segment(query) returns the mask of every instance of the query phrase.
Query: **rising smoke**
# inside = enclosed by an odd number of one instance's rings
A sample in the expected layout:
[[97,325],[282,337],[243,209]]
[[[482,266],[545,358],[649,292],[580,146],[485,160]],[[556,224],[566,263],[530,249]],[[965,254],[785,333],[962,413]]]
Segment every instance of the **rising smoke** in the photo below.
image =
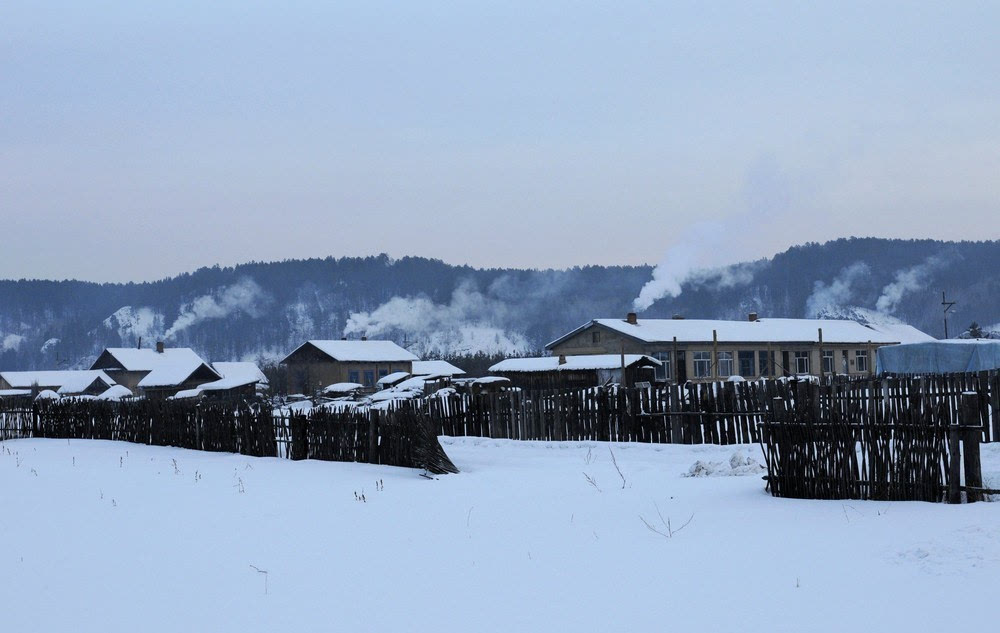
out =
[[896,272],[894,281],[884,287],[876,304],[876,308],[879,312],[888,313],[895,312],[900,302],[906,294],[924,288],[929,280],[932,273],[948,264],[951,258],[943,255],[932,255],[920,264]]
[[411,350],[423,356],[444,355],[451,353],[499,353],[516,354],[528,352],[532,346],[522,333],[507,329],[507,325],[517,320],[518,305],[498,298],[508,286],[506,281],[496,283],[485,293],[468,279],[457,285],[447,304],[436,304],[425,296],[411,297],[394,297],[371,312],[356,312],[350,316],[344,329],[344,336],[361,336],[401,339],[406,341]]
[[182,306],[180,314],[165,334],[166,339],[172,339],[179,333],[205,320],[223,318],[240,313],[255,317],[260,315],[263,304],[269,300],[268,296],[253,279],[244,278],[234,284],[218,289],[211,294],[203,295]]
[[871,270],[868,264],[861,262],[857,262],[847,267],[843,268],[837,276],[828,284],[818,280],[814,282],[813,292],[808,298],[806,304],[806,318],[815,318],[835,312],[839,309],[849,305],[854,294],[854,285],[859,281],[871,275]]

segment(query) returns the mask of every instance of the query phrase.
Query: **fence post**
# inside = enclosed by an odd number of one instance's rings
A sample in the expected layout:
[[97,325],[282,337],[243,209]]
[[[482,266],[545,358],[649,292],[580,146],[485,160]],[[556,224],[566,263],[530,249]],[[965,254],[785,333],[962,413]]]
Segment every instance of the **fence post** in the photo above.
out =
[[960,437],[960,427],[957,420],[953,420],[949,427],[948,445],[949,459],[948,496],[948,504],[954,504],[961,503],[961,464]]
[[964,451],[965,481],[967,492],[966,499],[970,503],[982,500],[982,493],[971,488],[982,488],[982,480],[980,454],[980,439],[982,435],[982,429],[979,424],[979,398],[977,392],[966,392],[962,395],[960,415],[960,422],[963,426],[972,427],[965,432],[963,437]]

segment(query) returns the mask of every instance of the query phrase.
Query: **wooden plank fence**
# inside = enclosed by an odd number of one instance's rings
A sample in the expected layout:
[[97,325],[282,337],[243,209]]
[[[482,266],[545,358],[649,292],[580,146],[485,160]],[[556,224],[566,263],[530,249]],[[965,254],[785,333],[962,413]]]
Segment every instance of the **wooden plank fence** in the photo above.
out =
[[780,380],[705,383],[643,388],[594,388],[572,391],[509,391],[500,393],[433,395],[422,400],[420,405],[440,435],[553,441],[572,440],[701,444],[725,444],[755,443],[760,440],[759,424],[773,416],[776,398],[797,414],[830,415],[835,409],[842,416],[862,413],[877,420],[908,410],[942,406],[953,412],[959,409],[962,394],[972,392],[978,394],[977,419],[985,442],[1000,440],[1000,415],[990,413],[1000,411],[1000,374],[996,372],[925,377],[895,377],[829,380],[818,388],[814,398],[808,381]]
[[358,462],[420,468],[435,474],[458,472],[444,451],[425,416],[418,410],[343,412],[315,409],[307,413],[277,415],[268,403],[191,404],[166,401],[106,402],[69,399],[0,409],[0,440],[36,437],[109,440],[210,451],[222,451],[254,456]]

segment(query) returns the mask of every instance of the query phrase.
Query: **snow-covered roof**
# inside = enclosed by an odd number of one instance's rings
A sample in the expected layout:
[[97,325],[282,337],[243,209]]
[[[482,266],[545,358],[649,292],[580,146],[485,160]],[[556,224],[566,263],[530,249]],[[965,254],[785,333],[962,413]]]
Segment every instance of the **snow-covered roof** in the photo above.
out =
[[202,396],[203,392],[201,388],[196,388],[194,389],[182,390],[177,392],[177,393],[166,399],[171,400],[176,400],[197,398]]
[[51,390],[43,390],[36,396],[35,400],[57,400],[61,397],[55,392]]
[[107,386],[116,385],[115,381],[102,370],[45,370],[41,371],[10,371],[0,372],[0,376],[13,388],[18,389],[30,388],[35,385],[54,388],[61,394],[73,394],[83,392],[97,380],[101,381]]
[[310,340],[297,348],[281,362],[285,362],[300,349],[306,345],[311,345],[335,360],[347,362],[410,362],[418,360],[418,357],[391,341],[379,340]]
[[434,374],[444,376],[448,376],[465,375],[465,371],[444,360],[426,360],[422,361],[413,361],[412,366],[412,375],[419,376]]
[[360,389],[365,389],[362,384],[350,382],[341,382],[339,383],[335,383],[328,386],[323,389],[323,393],[348,393]]
[[504,377],[494,376],[486,376],[475,379],[471,384],[483,385],[488,384],[505,383],[509,383],[510,379]]
[[143,388],[175,386],[182,383],[203,366],[210,373],[221,378],[201,357],[190,348],[166,348],[161,352],[147,348],[107,348],[104,353],[111,356],[127,371],[145,371],[150,372],[139,381],[138,386]]
[[[937,341],[934,337],[927,334],[910,325],[902,323],[870,323],[866,326],[889,337],[890,337],[903,344],[928,342]],[[826,340],[826,335],[824,329],[824,340]]]
[[393,372],[379,379],[376,383],[379,386],[393,385],[406,379],[411,375],[407,372]]
[[605,327],[645,343],[667,343],[676,338],[680,342],[712,342],[714,330],[720,343],[759,343],[776,342],[817,343],[819,339],[818,330],[822,328],[824,343],[864,343],[869,341],[880,344],[899,343],[903,333],[897,326],[880,331],[851,320],[817,319],[762,318],[755,321],[743,320],[663,319],[638,319],[636,325],[620,319],[596,319],[545,346],[551,348],[572,336],[594,325]]
[[[489,371],[498,373],[515,372],[519,373],[561,371],[574,371],[619,369],[622,364],[622,358],[620,354],[606,354],[602,355],[587,355],[565,356],[565,363],[560,364],[558,356],[526,358],[515,358],[507,359],[490,367]],[[630,366],[637,363],[652,365],[660,365],[659,361],[645,355],[625,354],[625,365]]]
[[133,393],[127,388],[122,385],[114,385],[97,396],[98,400],[118,401],[123,398],[128,398],[133,397]]
[[227,390],[254,384],[268,385],[267,379],[256,364],[252,362],[215,362],[212,366],[215,371],[223,377],[219,380],[200,385],[199,389],[206,391]]
[[27,389],[7,389],[3,390],[0,390],[0,397],[13,397],[26,396],[31,395],[31,390]]

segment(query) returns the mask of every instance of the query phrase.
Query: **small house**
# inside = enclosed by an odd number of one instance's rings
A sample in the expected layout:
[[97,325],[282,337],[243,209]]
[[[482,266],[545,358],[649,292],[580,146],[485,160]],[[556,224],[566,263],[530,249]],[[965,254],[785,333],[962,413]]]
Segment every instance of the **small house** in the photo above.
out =
[[103,370],[118,383],[135,392],[140,391],[149,398],[160,399],[174,395],[178,392],[194,389],[206,383],[221,380],[222,376],[190,348],[166,348],[162,342],[158,342],[155,349],[143,348],[106,348],[91,367],[95,370]]
[[61,396],[98,395],[115,385],[116,381],[103,371],[97,370],[47,370],[43,371],[10,371],[0,372],[0,391],[9,392],[12,396],[18,391],[33,393],[48,390],[56,393]]
[[311,340],[302,344],[280,362],[288,367],[286,388],[288,393],[304,392],[310,393],[325,386],[337,383],[358,383],[373,391],[378,380],[396,372],[412,373],[413,362],[419,360],[415,355],[391,341],[363,340]]
[[592,387],[612,383],[634,386],[638,382],[652,382],[656,368],[660,366],[660,362],[646,355],[625,354],[605,354],[601,355],[562,356],[507,359],[490,367],[490,373],[510,380],[512,386],[533,390],[554,389],[572,389]]

